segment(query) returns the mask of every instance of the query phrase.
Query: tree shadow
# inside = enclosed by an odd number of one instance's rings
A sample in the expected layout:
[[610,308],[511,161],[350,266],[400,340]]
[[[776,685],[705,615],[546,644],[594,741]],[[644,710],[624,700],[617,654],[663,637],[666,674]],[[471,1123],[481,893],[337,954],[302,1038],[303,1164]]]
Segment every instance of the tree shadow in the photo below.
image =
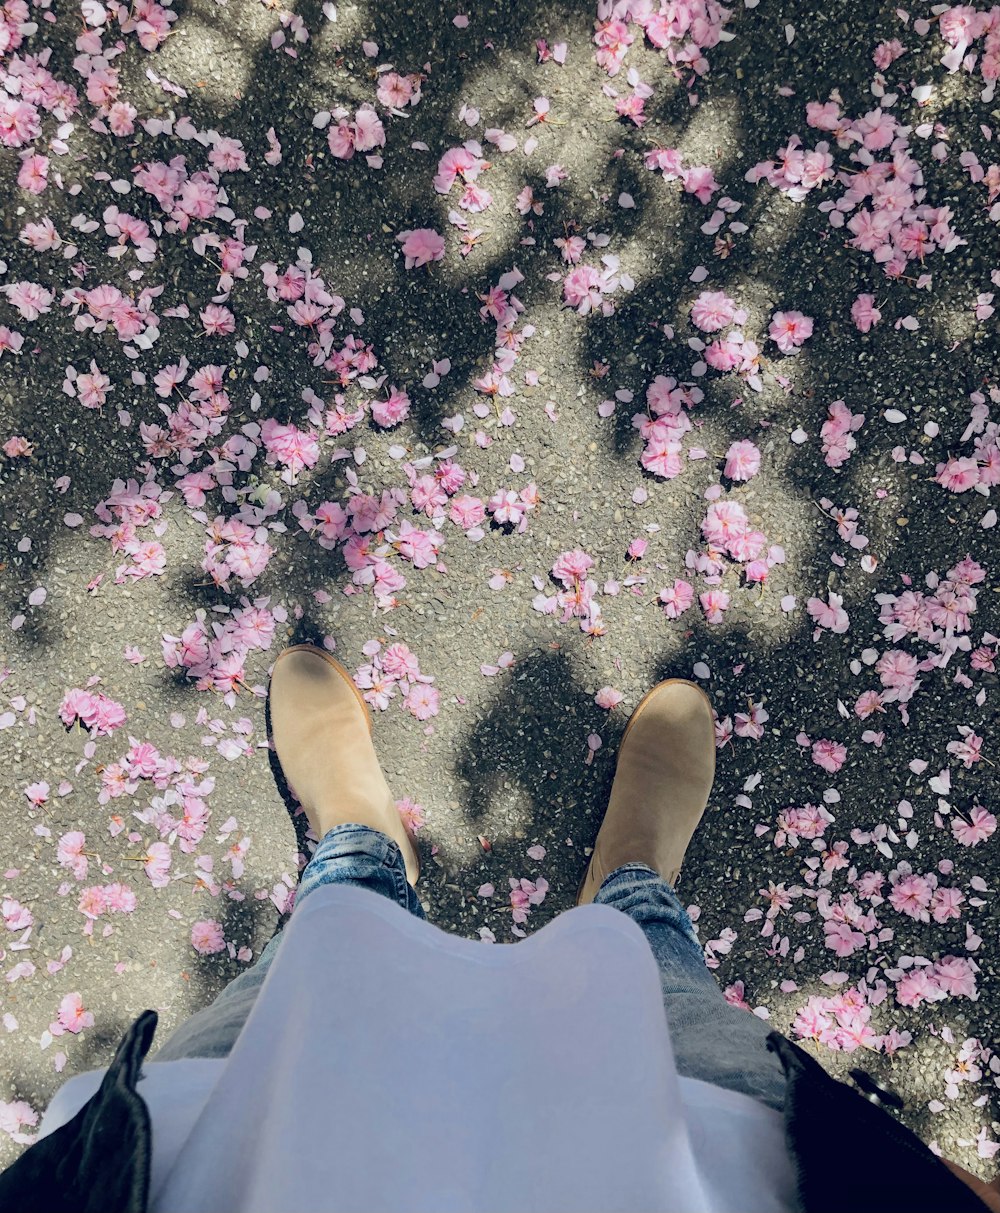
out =
[[[253,364],[234,358],[233,341],[203,341],[196,312],[215,295],[216,276],[208,262],[191,257],[187,240],[165,237],[141,285],[166,281],[172,285],[160,306],[189,303],[192,319],[165,321],[152,355],[138,365],[158,368],[203,345],[205,362],[224,361],[235,368],[235,382],[227,382],[236,417],[247,418],[255,364],[269,365],[266,414],[282,422],[300,420],[305,410],[299,394],[306,378],[324,396],[322,368],[302,376],[307,331],[300,342],[274,332],[269,324],[288,325],[283,309],[267,301],[257,267],[270,256],[283,265],[298,243],[307,244],[329,285],[366,316],[359,333],[375,348],[390,383],[406,384],[413,398],[412,425],[418,441],[432,448],[441,444],[440,420],[456,409],[474,370],[488,370],[494,349],[492,325],[480,323],[472,278],[485,286],[514,264],[517,249],[507,242],[453,270],[405,271],[394,233],[409,224],[447,227],[446,212],[456,201],[426,192],[433,160],[402,145],[403,119],[387,119],[387,168],[380,172],[356,162],[334,163],[319,132],[296,125],[282,132],[286,158],[265,176],[258,169],[272,99],[288,93],[289,61],[264,43],[253,58],[247,93],[222,121],[196,89],[176,104],[176,113],[190,113],[198,129],[219,128],[242,136],[254,169],[248,174],[224,174],[222,181],[236,215],[250,215],[264,192],[276,199],[273,220],[251,228],[247,238],[260,244],[247,281],[237,285],[234,297],[247,326]],[[13,614],[33,587],[46,581],[64,511],[80,512],[89,526],[93,504],[145,461],[135,448],[138,425],[163,421],[149,388],[128,400],[126,385],[135,366],[112,334],[100,340],[73,332],[57,303],[51,314],[22,325],[31,361],[0,360],[0,393],[12,389],[4,407],[10,433],[25,433],[37,446],[31,461],[0,462],[0,487],[11,524],[28,501],[27,521],[34,522],[30,560],[13,552],[0,591]],[[397,28],[388,9],[371,13],[380,45],[406,70],[419,70],[428,43],[441,53],[418,113],[423,128],[442,123],[480,66],[463,34],[420,6]],[[517,95],[490,111],[491,122],[521,125],[529,111],[534,69],[516,67],[518,54],[530,49],[523,30],[559,30],[561,21],[584,26],[570,31],[579,52],[587,48],[590,14],[585,4],[548,7],[538,0],[507,1],[489,12],[497,19],[490,52]],[[356,88],[339,52],[326,56],[323,37],[315,37],[298,50],[294,93],[313,95],[317,80],[337,87],[338,100],[355,105],[374,98],[374,87]],[[103,409],[92,412],[55,395],[51,387],[70,363],[85,370],[93,357],[116,386]],[[109,176],[130,179],[135,164],[165,156],[162,140],[138,134],[101,144]],[[8,277],[49,283],[59,262],[15,243]],[[50,194],[29,202],[25,220],[51,214],[60,230],[69,234],[69,198]],[[124,79],[162,113],[162,96],[140,73],[157,55],[127,58]],[[233,15],[213,4],[187,4],[175,29],[193,18],[222,33]],[[135,188],[120,207],[153,225],[167,216],[152,198]],[[424,390],[415,381],[446,351],[454,368],[435,391]],[[55,638],[43,616],[31,611],[19,639],[38,646]],[[74,233],[81,257],[101,265],[107,238],[100,231],[91,237]],[[298,7],[310,28],[331,36],[318,0]],[[311,220],[294,242],[283,228],[295,208]],[[203,166],[205,151],[193,143],[184,149],[192,168]],[[50,487],[64,473],[73,481],[64,498]],[[130,429],[118,427],[116,412],[124,406],[133,414]],[[115,567],[106,548],[94,564]],[[392,253],[393,261],[372,259],[372,249]],[[344,319],[338,330],[341,338],[356,327]],[[106,277],[130,290],[118,271]],[[461,143],[462,132],[455,129],[449,145]]]
[[[950,380],[967,391],[979,383],[962,356],[940,358],[933,369],[916,364],[905,334],[858,335],[843,314],[843,300],[881,280],[881,270],[860,255],[829,264],[836,235],[811,203],[796,211],[764,185],[749,190],[741,176],[755,160],[772,157],[792,130],[803,129],[802,106],[848,80],[864,96],[869,68],[813,51],[788,69],[801,96],[788,101],[736,81],[779,78],[770,41],[746,35],[714,54],[713,72],[696,85],[703,98],[730,104],[739,156],[714,162],[726,193],[748,200],[738,217],[767,235],[738,239],[726,258],[717,257],[699,225],[713,213],[636,161],[653,136],[682,147],[694,117],[684,88],[658,86],[645,131],[620,122],[593,139],[591,174],[544,191],[542,163],[572,149],[570,137],[546,143],[531,161],[494,154],[483,184],[516,180],[533,186],[546,211],[530,221],[503,215],[466,216],[495,237],[464,260],[406,272],[394,237],[401,228],[431,226],[455,239],[446,218],[457,199],[433,194],[428,185],[439,154],[492,124],[523,134],[533,97],[579,79],[532,63],[531,37],[568,38],[573,69],[582,58],[598,84],[605,80],[592,61],[593,1],[552,6],[537,0],[505,0],[471,15],[477,24],[488,18],[489,49],[444,21],[431,7],[383,7],[367,17],[381,54],[368,64],[356,44],[338,51],[318,0],[304,0],[297,10],[314,33],[294,66],[265,42],[252,58],[245,95],[219,119],[220,107],[195,92],[174,110],[245,142],[253,170],[223,177],[234,214],[245,217],[266,200],[274,215],[247,230],[260,249],[233,301],[246,326],[230,342],[201,339],[196,311],[215,294],[216,273],[172,236],[142,282],[168,282],[163,304],[189,303],[193,319],[166,321],[154,352],[133,364],[116,339],[73,334],[61,309],[24,328],[30,355],[0,360],[5,425],[37,442],[33,460],[0,465],[0,491],[9,539],[31,527],[32,560],[10,557],[0,591],[10,612],[60,568],[63,512],[84,514],[139,465],[138,425],[162,420],[149,386],[127,395],[132,369],[159,367],[197,349],[191,364],[227,362],[234,425],[268,417],[303,425],[302,388],[330,396],[327,372],[305,364],[309,331],[291,334],[283,308],[269,303],[258,270],[269,258],[284,267],[300,243],[347,306],[337,325],[338,339],[355,330],[373,345],[388,379],[410,390],[414,411],[400,439],[434,449],[444,444],[440,421],[478,399],[468,382],[493,362],[493,325],[479,321],[477,294],[518,263],[529,272],[516,292],[532,310],[560,302],[561,288],[538,271],[566,271],[550,241],[571,231],[614,229],[612,245],[586,254],[627,253],[645,227],[660,225],[641,253],[644,263],[635,292],[617,295],[613,317],[558,314],[557,339],[567,386],[599,360],[614,368],[606,384],[634,389],[637,398],[610,419],[604,449],[653,488],[656,478],[640,470],[631,415],[643,407],[641,393],[655,373],[684,378],[694,356],[683,344],[690,301],[702,289],[748,290],[759,317],[779,305],[801,307],[827,334],[822,368],[805,356],[771,365],[795,378],[796,396],[784,398],[773,386],[756,402],[737,377],[705,377],[705,422],[715,442],[746,436],[746,413],[778,424],[796,410],[812,437],[808,446],[785,450],[773,485],[801,499],[834,482],[842,505],[864,502],[883,450],[859,453],[835,476],[821,461],[816,436],[829,402],[842,397],[875,420],[879,404]],[[755,772],[769,772],[768,804],[819,797],[827,782],[802,751],[788,758],[788,726],[853,738],[843,723],[832,729],[830,705],[857,685],[832,637],[812,645],[808,621],[780,633],[780,643],[744,624],[711,629],[700,620],[677,625],[677,643],[655,659],[655,677],[689,676],[694,660],[707,661],[720,713],[734,713],[763,688],[775,722],[755,747],[735,742],[719,759],[725,770],[682,879],[721,923],[734,906],[734,887],[762,879],[742,872],[740,857],[758,816],[729,801]],[[524,791],[536,823],[561,813],[593,839],[614,777],[610,755],[626,722],[597,708],[579,676],[567,649],[531,648],[501,680],[479,718],[468,721],[456,754],[466,820],[479,829],[507,782]],[[387,119],[386,168],[333,160],[321,132],[288,116],[338,104],[354,107],[374,97],[370,66],[390,59],[400,71],[420,70],[431,46],[437,58],[414,119]],[[803,546],[796,573],[803,585],[843,590],[849,608],[894,574],[885,567],[867,581],[854,565],[836,573],[813,535],[796,535]],[[55,393],[68,361],[85,368],[93,356],[118,387],[103,411],[92,413]],[[870,527],[873,544],[899,568],[922,569],[927,555],[918,528],[900,529],[889,514]],[[139,136],[111,144],[106,170],[125,179],[142,160],[170,157],[177,143]],[[820,46],[844,15],[843,5],[817,12],[812,0],[787,0],[785,15]],[[872,786],[871,765],[852,754],[838,785],[861,819],[885,788]],[[192,967],[198,998],[206,1001],[243,967],[227,959],[199,957]],[[210,606],[224,597],[194,574],[175,580],[178,615]],[[57,263],[16,246],[9,276],[48,282]],[[226,938],[242,939],[260,914],[256,905],[222,900]],[[229,37],[237,10],[194,1],[181,12]],[[76,561],[110,577],[119,559],[68,531]],[[907,511],[922,518],[940,506],[925,469],[910,482]],[[280,586],[297,563],[297,547],[288,539],[253,594]],[[328,464],[303,483],[303,494],[342,495],[340,467]],[[55,626],[36,610],[18,637],[39,649],[60,639]],[[286,151],[281,166],[261,172],[266,128],[274,123]],[[148,221],[165,219],[154,200],[136,190],[119,206]],[[432,359],[450,356],[454,369],[434,391],[418,386]],[[875,401],[858,350],[876,353],[885,397]],[[535,921],[569,906],[576,884],[566,876]],[[880,15],[851,10],[859,45],[882,28]],[[31,213],[69,221],[70,200],[45,196]],[[257,365],[272,368],[259,415],[248,407]],[[905,762],[905,739],[888,737],[881,755],[887,770]],[[348,578],[341,556],[319,558],[334,591]],[[306,611],[291,642],[320,640],[319,618]],[[457,105],[480,105],[486,122],[473,129],[457,124]],[[495,863],[517,871],[513,839],[495,842]],[[581,758],[588,732],[601,733],[605,744],[588,769]],[[631,193],[635,208],[611,210],[585,186],[609,197]],[[428,153],[409,147],[406,139],[429,131],[443,135]],[[105,236],[79,240],[82,255],[101,262]],[[287,809],[295,809],[272,750],[267,758]],[[194,142],[183,147],[192,167],[204,167],[206,149]],[[700,261],[712,270],[703,287],[690,284],[690,269]],[[596,157],[617,145],[628,153],[597,171]],[[307,852],[303,818],[292,815],[300,851]],[[808,941],[811,927],[787,926],[793,941]],[[301,235],[287,229],[295,210],[307,220]],[[73,481],[64,497],[51,484],[64,473]],[[134,414],[130,429],[117,425],[118,406]],[[984,596],[982,619],[996,618],[995,600]],[[668,345],[659,326],[667,321],[680,336]],[[167,488],[173,457],[155,468]],[[760,869],[771,872],[773,856],[761,846]],[[743,413],[729,408],[736,393],[748,397]],[[135,74],[158,58],[131,57]],[[353,306],[367,317],[361,327],[347,319]],[[238,338],[249,341],[246,359],[234,356]],[[205,513],[231,511],[214,496]],[[92,1057],[117,1042],[100,1036]],[[964,519],[972,505],[963,501],[952,507]],[[917,782],[905,775],[894,796]]]
[[572,812],[576,820],[593,815],[595,796],[593,776],[579,768],[580,740],[564,725],[570,720],[575,729],[596,731],[604,724],[604,714],[591,697],[584,697],[565,652],[536,648],[520,657],[485,711],[470,729],[455,759],[455,770],[465,784],[462,809],[473,825],[481,822],[496,801],[498,786],[512,779],[529,792],[537,815],[560,811]]

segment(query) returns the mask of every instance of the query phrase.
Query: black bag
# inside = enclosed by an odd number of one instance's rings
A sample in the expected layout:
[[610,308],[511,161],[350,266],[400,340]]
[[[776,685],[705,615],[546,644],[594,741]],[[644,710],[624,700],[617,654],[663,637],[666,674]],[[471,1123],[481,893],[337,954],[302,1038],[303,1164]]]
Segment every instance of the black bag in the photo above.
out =
[[26,1150],[11,1166],[0,1174],[0,1213],[144,1213],[148,1203],[152,1141],[150,1115],[145,1101],[136,1091],[143,1060],[150,1049],[158,1019],[156,1012],[149,1010],[142,1013],[125,1034],[98,1091],[70,1121]]

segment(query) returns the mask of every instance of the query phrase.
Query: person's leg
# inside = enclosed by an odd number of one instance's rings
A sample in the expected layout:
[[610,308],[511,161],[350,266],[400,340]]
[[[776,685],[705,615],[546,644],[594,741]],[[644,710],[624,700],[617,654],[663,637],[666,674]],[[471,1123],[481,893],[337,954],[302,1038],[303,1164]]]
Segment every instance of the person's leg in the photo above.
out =
[[704,954],[687,913],[668,882],[645,863],[625,863],[610,874],[602,883],[593,901],[622,910],[643,930],[660,970],[663,999],[678,1073],[753,1097],[780,1112],[783,1108],[785,1079],[780,1061],[766,1047],[765,1039],[771,1028],[756,1016],[726,1002],[721,989],[704,962]]
[[[322,839],[302,874],[296,893],[296,907],[318,887],[328,884],[349,884],[369,889],[392,900],[419,918],[426,917],[413,887],[408,883],[404,858],[397,841],[370,827],[355,823],[345,823],[332,828]],[[280,932],[269,942],[254,965],[229,983],[212,1004],[188,1018],[148,1060],[152,1062],[176,1060],[183,1058],[222,1058],[228,1055],[248,1016],[281,941]]]
[[596,901],[626,912],[642,929],[659,966],[664,1003],[678,1073],[754,1097],[781,1111],[786,1080],[780,1062],[765,1046],[768,1027],[756,1017],[728,1003],[708,969],[692,925],[672,887],[679,874],[689,842],[703,816],[714,781],[716,747],[711,702],[700,687],[684,680],[666,679],[647,693],[636,707],[623,733],[608,808],[577,895],[578,904]]
[[[324,650],[311,645],[294,645],[280,653],[272,669],[268,695],[274,748],[285,779],[301,805],[320,846],[304,870],[297,891],[297,902],[323,883],[352,883],[385,895],[419,917],[425,917],[412,887],[419,877],[419,857],[406,830],[380,766],[373,742],[371,713],[349,671]],[[254,966],[231,982],[213,1003],[181,1025],[150,1060],[163,1061],[186,1057],[226,1057],[242,1028],[280,944],[279,935],[271,940]]]

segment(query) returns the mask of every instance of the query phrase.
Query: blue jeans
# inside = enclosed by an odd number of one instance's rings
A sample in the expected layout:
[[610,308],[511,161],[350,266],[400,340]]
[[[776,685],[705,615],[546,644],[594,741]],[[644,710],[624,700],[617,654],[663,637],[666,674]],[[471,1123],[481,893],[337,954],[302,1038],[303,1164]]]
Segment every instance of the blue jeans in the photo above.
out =
[[[786,1079],[776,1055],[768,1051],[764,1040],[770,1029],[761,1019],[727,1003],[709,969],[688,916],[670,885],[651,868],[640,863],[630,863],[616,869],[602,884],[594,901],[620,909],[643,930],[660,970],[663,997],[678,1072],[753,1097],[781,1112]],[[377,830],[358,824],[341,824],[326,834],[303,872],[296,898],[296,904],[321,885],[333,883],[355,884],[386,896],[419,918],[426,918],[416,894],[407,881],[402,854],[396,842]],[[149,1060],[164,1061],[190,1057],[221,1058],[227,1056],[247,1017],[281,941],[280,933],[266,946],[256,964],[231,982],[210,1006],[187,1019]]]

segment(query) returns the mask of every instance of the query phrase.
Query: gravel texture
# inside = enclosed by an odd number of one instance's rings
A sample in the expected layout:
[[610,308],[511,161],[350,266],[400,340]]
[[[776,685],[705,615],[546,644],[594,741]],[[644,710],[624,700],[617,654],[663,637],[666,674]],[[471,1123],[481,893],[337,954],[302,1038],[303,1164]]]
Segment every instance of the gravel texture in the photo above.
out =
[[[39,1113],[66,1076],[107,1063],[124,1028],[146,1006],[159,1010],[161,1038],[219,991],[271,937],[311,844],[272,777],[263,700],[270,664],[285,642],[325,638],[353,671],[371,640],[408,645],[440,694],[440,712],[421,722],[396,697],[375,718],[377,748],[394,794],[423,806],[421,897],[433,920],[462,935],[513,943],[509,878],[549,883],[522,929],[531,932],[570,907],[611,788],[617,742],[640,695],[664,676],[699,677],[722,720],[761,704],[769,719],[720,748],[717,786],[678,883],[721,984],[787,1033],[810,996],[831,997],[866,980],[875,1034],[911,1033],[900,1049],[808,1047],[840,1078],[858,1066],[901,1096],[905,1123],[976,1174],[992,1177],[1000,1125],[997,837],[961,846],[949,823],[975,806],[995,811],[996,664],[971,664],[971,649],[998,650],[997,532],[983,525],[990,488],[954,494],[935,478],[939,465],[973,450],[965,433],[977,391],[996,414],[997,323],[973,310],[995,267],[996,225],[959,155],[972,149],[988,167],[998,112],[978,73],[947,71],[938,30],[923,35],[891,3],[738,3],[703,78],[674,67],[637,34],[621,72],[612,79],[594,62],[594,5],[525,1],[471,6],[463,29],[447,5],[298,7],[309,41],[271,47],[288,14],[277,4],[190,2],[153,53],[123,34],[119,92],[139,111],[134,135],[117,138],[88,127],[98,109],[86,100],[39,196],[15,186],[20,151],[0,147],[2,284],[39,281],[57,295],[50,312],[28,322],[0,295],[0,323],[25,334],[22,353],[0,355],[0,443],[21,434],[33,451],[0,458],[0,625],[3,896],[30,910],[33,925],[3,931],[3,1100]],[[852,119],[883,105],[903,125],[933,128],[908,138],[933,206],[948,206],[962,245],[929,253],[894,280],[819,208],[845,189],[828,182],[800,201],[744,175],[798,133],[807,147],[832,140],[836,170],[852,169],[851,151],[806,123],[806,103],[835,95]],[[488,522],[478,543],[445,520],[439,562],[420,569],[394,557],[408,581],[389,610],[353,580],[341,550],[325,550],[297,524],[293,503],[347,502],[352,472],[364,491],[409,487],[401,465],[454,447],[473,495],[538,486],[525,532]],[[217,466],[221,442],[271,418],[321,435],[317,465],[285,480],[261,450],[233,476],[238,502],[214,487],[201,507],[174,491],[153,526],[167,556],[162,575],[115,578],[129,558],[90,530],[118,480],[154,478],[166,493],[186,471]],[[334,377],[306,353],[312,336],[267,295],[260,266],[293,264],[303,248],[343,307],[334,344],[353,331],[373,347],[385,388],[346,390],[352,408],[397,384],[411,395],[410,416],[390,430],[368,419],[338,438],[309,419],[304,388],[331,404]],[[922,673],[905,722],[896,703],[864,722],[853,711],[860,692],[881,687],[872,665],[889,649],[939,656],[940,644],[887,637],[876,596],[925,591],[968,555],[983,567],[965,649]],[[244,144],[249,170],[218,173],[230,208],[179,231],[153,197],[131,183],[136,165],[180,155],[202,170],[212,139],[150,134],[138,122],[171,115]],[[240,690],[226,699],[163,661],[163,635],[178,637],[201,613],[221,626],[245,595],[276,612],[270,647],[248,651]],[[715,484],[784,555],[760,588],[724,557],[731,607],[711,625],[696,599],[710,584],[687,567]],[[144,450],[142,426],[166,423],[152,375],[180,359],[223,366],[229,416],[190,461]],[[154,800],[178,779],[138,779],[131,795],[101,803],[102,773],[136,742],[206,768],[208,829],[190,851],[156,825]],[[273,556],[255,580],[218,587],[203,570],[207,526],[261,488],[281,493],[281,508],[265,521]],[[387,134],[382,166],[334,157],[315,113],[376,102],[377,67],[422,74],[420,102],[398,117],[377,104]],[[155,311],[187,305],[191,315],[164,317],[151,349],[75,327],[62,292],[107,282],[125,291],[163,284]],[[761,347],[759,391],[734,372],[697,374],[690,309],[702,290],[724,291],[747,313],[743,331]],[[699,388],[681,474],[668,480],[643,470],[634,417],[658,374]],[[616,255],[633,288],[611,291],[612,315],[564,307],[559,237],[607,234],[583,261]],[[825,864],[833,902],[868,870],[885,874],[877,928],[845,958],[828,948],[816,899]],[[561,552],[587,552],[606,633],[593,636],[532,606]],[[510,372],[514,395],[492,400],[473,386],[493,365],[496,324],[479,316],[484,294],[516,266],[520,325],[534,325]],[[440,156],[470,139],[482,142],[492,206],[474,215],[432,187]],[[923,922],[890,906],[890,876],[901,860],[964,894],[958,917]],[[976,996],[900,1006],[895,986],[913,961],[973,960]],[[215,251],[198,247],[200,233],[235,234],[258,249],[225,298],[236,332],[206,337],[197,314],[220,293]],[[74,230],[74,214],[99,221],[111,205],[161,227],[153,262],[108,258],[108,234]],[[93,680],[128,716],[109,737],[60,722],[63,696]],[[678,148],[686,165],[709,165],[721,187],[707,205],[642,163],[651,147]],[[33,34],[19,53],[52,46],[51,72],[86,90],[73,64],[79,23],[71,10]],[[819,433],[834,400],[865,416],[852,456],[838,469],[826,461]],[[818,843],[775,844],[779,812],[823,803],[835,817]],[[113,384],[105,405],[91,410],[63,390],[67,365],[84,374],[93,358]],[[813,337],[787,358],[766,335],[774,312],[794,310],[814,319]],[[444,259],[408,271],[397,234],[427,226],[445,236]],[[86,918],[80,891],[113,881],[135,890],[136,909]],[[653,89],[642,128],[614,113],[630,67]],[[761,470],[744,484],[722,476],[726,449],[745,438],[759,446]],[[78,255],[30,249],[18,233],[47,214]],[[850,629],[818,632],[805,603],[841,594]],[[9,1163],[33,1131],[25,1111],[4,1113],[0,1161]],[[656,596],[680,576],[694,584],[695,605],[674,621]],[[94,1025],[47,1035],[67,994],[78,993]],[[82,830],[89,870],[80,880],[56,858],[60,838]],[[171,848],[169,881],[154,888],[141,863],[157,839]],[[760,916],[769,881],[796,892],[765,934]],[[191,945],[193,923],[218,922],[227,947],[202,956]],[[884,315],[868,334],[850,316],[858,292],[871,292]],[[839,771],[820,769],[809,746],[820,738],[847,746]],[[872,51],[894,37],[908,50],[887,68],[880,97]],[[955,755],[961,725],[984,737],[983,758],[967,767]],[[857,509],[864,550],[840,538],[832,509]],[[484,232],[467,257],[449,210]],[[538,61],[538,38],[567,43],[565,64]],[[743,204],[715,232],[703,230],[723,196]],[[514,202],[526,184],[545,210],[522,216]],[[509,153],[484,141],[488,127],[517,137]],[[526,128],[537,96],[551,101],[550,119]],[[270,126],[282,144],[280,164],[265,163]],[[611,710],[594,701],[607,685],[624,695]],[[554,189],[544,183],[552,163],[568,174]],[[50,790],[38,805],[24,791],[42,781]],[[649,540],[641,560],[626,558],[637,537]],[[882,822],[883,852],[863,837]],[[426,388],[434,359],[451,369]],[[59,123],[45,114],[41,151]],[[432,528],[406,504],[398,517]]]

